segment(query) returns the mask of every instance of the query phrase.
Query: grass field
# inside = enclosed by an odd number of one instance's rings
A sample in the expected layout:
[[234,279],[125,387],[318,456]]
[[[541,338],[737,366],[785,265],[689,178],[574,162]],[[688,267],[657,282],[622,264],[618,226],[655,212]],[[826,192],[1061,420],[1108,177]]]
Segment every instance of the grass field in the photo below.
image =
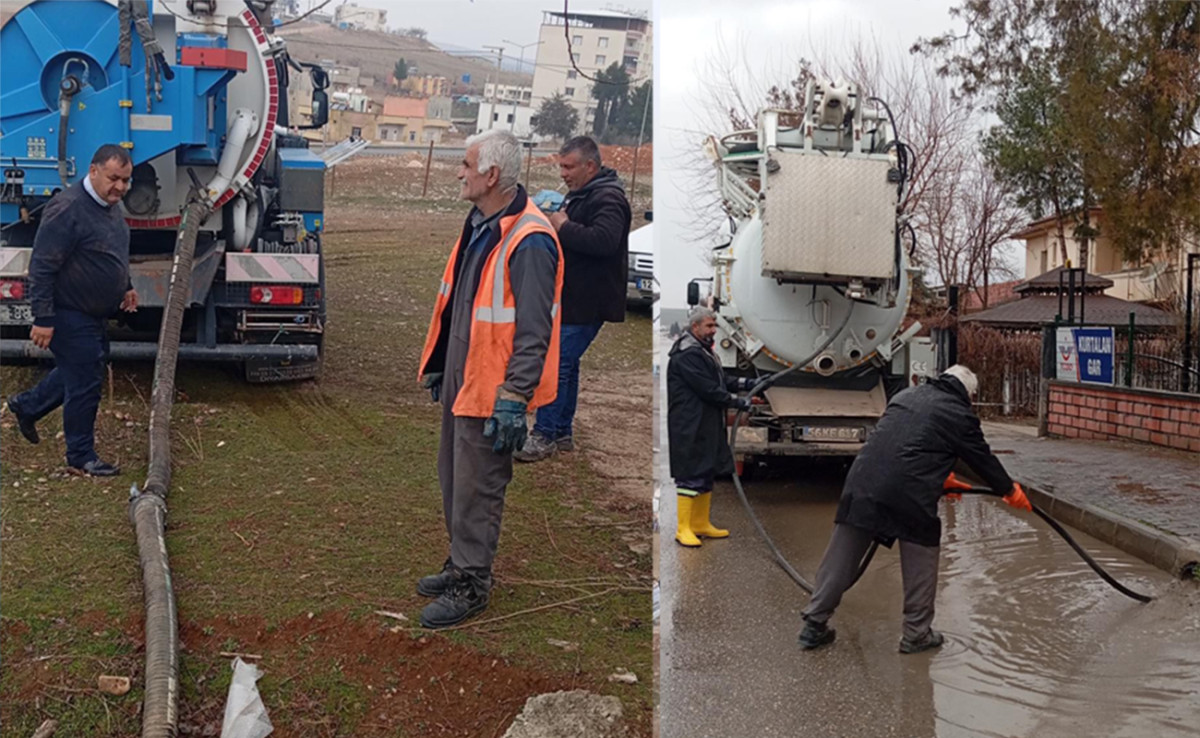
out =
[[[509,491],[491,608],[469,628],[436,634],[413,627],[424,600],[413,591],[416,577],[439,569],[448,549],[435,470],[439,409],[415,383],[417,359],[444,260],[466,213],[449,163],[434,162],[428,197],[421,198],[423,170],[400,156],[363,158],[340,166],[328,208],[327,257],[329,319],[325,366],[317,381],[273,386],[245,385],[231,367],[197,364],[181,365],[173,421],[174,470],[167,532],[182,638],[180,725],[183,735],[217,735],[231,674],[227,653],[254,654],[265,674],[259,686],[279,736],[500,736],[529,695],[581,687],[621,698],[636,735],[651,735],[650,483],[615,467],[634,447],[650,448],[651,321],[643,314],[605,328],[586,358],[581,437],[584,449],[532,467],[519,466]],[[0,486],[0,735],[27,738],[46,717],[60,720],[59,736],[125,736],[138,734],[143,651],[141,578],[127,504],[130,484],[145,480],[150,364],[116,364],[103,400],[97,433],[99,452],[125,470],[116,480],[84,479],[64,474],[59,412],[41,422],[42,444],[29,447],[4,416]],[[0,391],[7,396],[33,383],[43,367],[2,367]],[[130,676],[135,688],[123,697],[104,695],[95,688],[100,674]],[[558,185],[554,165],[535,161],[532,190]],[[636,214],[649,208],[649,177],[633,203]],[[639,675],[636,685],[608,681],[621,668]]]

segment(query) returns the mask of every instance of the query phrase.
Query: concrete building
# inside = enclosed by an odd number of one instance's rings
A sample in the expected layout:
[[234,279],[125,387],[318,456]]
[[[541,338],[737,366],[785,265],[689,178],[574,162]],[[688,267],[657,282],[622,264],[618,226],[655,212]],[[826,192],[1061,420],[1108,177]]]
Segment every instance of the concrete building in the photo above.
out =
[[410,143],[439,143],[451,126],[449,115],[450,102],[448,98],[436,98],[432,100],[404,97],[390,96],[385,99],[382,111],[376,121],[376,140],[383,142]]
[[531,119],[535,112],[531,106],[500,103],[494,105],[490,100],[480,103],[475,126],[475,133],[486,131],[490,128],[511,131],[518,139],[540,141],[544,138],[533,134]]
[[532,87],[520,85],[508,85],[504,84],[498,85],[489,81],[484,88],[483,100],[490,101],[495,100],[499,103],[506,103],[511,104],[515,102],[527,105],[532,101]]
[[[1184,294],[1186,253],[1200,253],[1200,237],[1185,238],[1172,253],[1152,255],[1140,263],[1127,262],[1104,233],[1104,212],[1098,208],[1091,211],[1090,220],[1100,231],[1100,236],[1090,243],[1086,265],[1080,264],[1080,244],[1072,235],[1073,226],[1069,223],[1064,226],[1067,255],[1073,267],[1085,266],[1087,272],[1113,282],[1103,290],[1106,295],[1133,302],[1169,303]],[[1054,217],[1050,217],[1031,223],[1011,237],[1024,240],[1026,245],[1025,275],[1027,280],[1064,265]]]
[[334,11],[333,24],[339,27],[381,32],[386,31],[386,10],[359,6],[353,3],[346,3],[337,6]]
[[[543,101],[560,93],[579,111],[580,133],[592,130],[597,102],[591,95],[592,83],[585,76],[594,77],[615,62],[622,64],[635,86],[652,79],[652,24],[647,18],[616,11],[582,11],[565,14],[560,11],[545,11],[541,28],[531,98],[532,109],[536,110]],[[563,26],[569,29],[569,49]]]
[[421,76],[410,76],[400,83],[400,88],[415,97],[429,98],[436,97],[445,97],[450,95],[450,82],[446,77],[429,75]]

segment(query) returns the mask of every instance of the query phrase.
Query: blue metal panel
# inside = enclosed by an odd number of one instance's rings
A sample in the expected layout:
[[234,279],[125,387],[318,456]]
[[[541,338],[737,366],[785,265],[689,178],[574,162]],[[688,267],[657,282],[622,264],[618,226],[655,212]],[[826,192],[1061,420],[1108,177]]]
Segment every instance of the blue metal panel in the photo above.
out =
[[[66,72],[86,80],[85,88],[73,98],[68,122],[67,159],[73,161],[69,182],[77,182],[94,152],[101,144],[130,141],[135,164],[146,162],[168,151],[192,149],[179,157],[191,164],[214,164],[219,158],[227,113],[225,86],[237,73],[230,70],[174,66],[175,80],[163,80],[163,100],[147,105],[145,91],[145,58],[139,43],[132,44],[131,67],[121,67],[117,53],[120,23],[116,7],[102,0],[37,0],[19,11],[0,31],[5,60],[0,69],[0,158],[7,161],[18,160],[27,172],[25,194],[43,196],[63,187],[57,171],[59,113],[58,86]],[[180,44],[211,47],[225,47],[226,38],[209,34],[183,34]],[[209,96],[214,96],[214,130],[208,127]],[[122,100],[132,100],[132,108],[121,104]]]
[[282,169],[325,169],[325,163],[323,159],[308,149],[300,148],[279,148],[278,153]]
[[227,41],[226,37],[211,34],[193,33],[184,33],[177,36],[177,52],[176,56],[178,61],[179,55],[179,50],[184,47],[227,48]]
[[303,215],[306,231],[319,233],[323,231],[324,218],[322,213],[316,213],[306,212],[301,214]]

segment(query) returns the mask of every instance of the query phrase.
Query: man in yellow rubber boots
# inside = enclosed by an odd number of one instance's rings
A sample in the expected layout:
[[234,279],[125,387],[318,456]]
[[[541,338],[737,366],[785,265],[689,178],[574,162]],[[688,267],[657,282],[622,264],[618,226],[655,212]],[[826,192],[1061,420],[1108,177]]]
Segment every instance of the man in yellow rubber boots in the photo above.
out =
[[718,529],[710,522],[711,494],[715,476],[733,472],[733,457],[727,441],[726,413],[729,408],[749,408],[750,399],[735,394],[737,390],[746,389],[746,380],[725,377],[720,361],[712,349],[716,328],[715,312],[705,307],[695,307],[689,314],[689,327],[670,349],[668,369],[668,427],[670,454],[670,471],[677,488],[677,543],[691,547],[701,546],[701,537],[721,538],[729,536],[728,530]]

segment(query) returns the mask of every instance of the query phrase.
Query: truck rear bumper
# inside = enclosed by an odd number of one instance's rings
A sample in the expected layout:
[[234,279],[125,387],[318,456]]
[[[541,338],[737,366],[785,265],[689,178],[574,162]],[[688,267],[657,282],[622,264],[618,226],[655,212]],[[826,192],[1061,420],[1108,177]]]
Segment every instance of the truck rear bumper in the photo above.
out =
[[856,456],[865,444],[861,443],[780,442],[774,443],[745,442],[739,441],[734,452],[741,455],[770,456]]
[[[319,347],[314,344],[224,344],[211,347],[197,344],[180,344],[178,357],[183,360],[235,362],[253,360],[288,361],[303,362],[319,360]],[[119,341],[110,343],[110,360],[153,360],[157,355],[157,344],[148,342]],[[38,348],[28,340],[2,339],[0,343],[0,359],[53,359],[50,351]]]

